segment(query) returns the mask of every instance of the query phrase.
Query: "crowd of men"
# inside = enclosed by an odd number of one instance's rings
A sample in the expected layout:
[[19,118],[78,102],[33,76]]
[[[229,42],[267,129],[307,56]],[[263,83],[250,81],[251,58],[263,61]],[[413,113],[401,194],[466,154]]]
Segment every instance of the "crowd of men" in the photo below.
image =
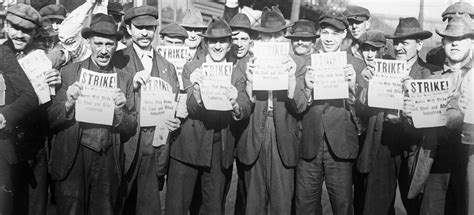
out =
[[[158,9],[150,6],[124,8],[118,3],[90,0],[69,13],[60,5],[48,5],[38,11],[28,5],[20,3],[7,8],[5,28],[8,38],[0,47],[0,215],[45,214],[49,195],[54,199],[58,214],[163,214],[175,215],[186,214],[225,214],[225,205],[235,162],[238,178],[235,214],[323,214],[322,185],[326,185],[333,213],[339,215],[361,214],[368,215],[396,214],[394,206],[397,188],[408,215],[459,214],[474,214],[474,126],[463,121],[467,108],[472,105],[472,56],[474,7],[465,2],[459,2],[449,6],[442,15],[444,27],[436,30],[442,45],[430,51],[424,62],[418,55],[424,42],[434,34],[422,29],[416,17],[401,18],[394,32],[383,32],[370,28],[370,12],[365,8],[351,5],[341,14],[326,13],[317,20],[301,20],[288,24],[277,6],[266,7],[257,18],[237,1],[227,0],[223,18],[213,18],[206,26],[198,9],[187,10],[182,22],[159,26]],[[414,127],[412,117],[414,101],[406,94],[402,111],[369,107],[367,101],[368,85],[374,74],[374,59],[404,60],[410,74],[401,81],[447,78],[453,83],[448,101],[445,126],[419,129]],[[155,127],[141,126],[140,118],[141,90],[151,77],[158,77],[171,85],[173,93],[186,93],[185,111],[162,122],[170,133],[167,144],[154,147]],[[86,86],[79,81],[82,69],[118,76],[113,93],[114,112],[111,126],[76,121],[76,104]],[[258,65],[251,46],[256,42],[287,42],[291,47],[287,56],[282,62],[274,62],[288,73],[288,90],[255,91],[253,75]],[[315,100],[313,92],[316,84],[313,78],[318,69],[311,65],[311,54],[341,52],[347,52],[347,66],[342,64],[349,93],[349,99]],[[233,62],[231,84],[226,92],[232,107],[230,111],[208,110],[204,104],[201,89],[204,74],[203,63]],[[38,49],[45,50],[53,68],[45,72],[45,82],[55,90],[50,101],[41,105],[33,87],[18,60]],[[160,55],[152,43],[160,26],[159,45],[188,47],[191,52],[183,69],[181,86],[174,65]],[[166,201],[159,200],[166,184]]]

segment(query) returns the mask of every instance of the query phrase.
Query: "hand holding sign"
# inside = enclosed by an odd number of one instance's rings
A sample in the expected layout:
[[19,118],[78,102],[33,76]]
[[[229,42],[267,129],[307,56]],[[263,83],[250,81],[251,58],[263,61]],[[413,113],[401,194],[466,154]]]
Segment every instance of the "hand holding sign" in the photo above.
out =
[[118,89],[115,89],[115,94],[113,99],[115,104],[115,111],[120,111],[123,106],[125,105],[126,99],[126,98],[123,92],[121,92],[120,88],[116,88]]
[[76,101],[81,94],[81,91],[83,88],[82,84],[79,82],[75,82],[75,83],[69,86],[66,92],[66,99],[67,97],[66,106],[66,110],[69,111],[71,107],[75,105]]
[[370,79],[372,79],[374,72],[374,66],[372,65],[368,65],[362,70],[361,75],[361,76],[366,83],[368,83]]
[[165,121],[165,125],[170,132],[177,130],[180,126],[181,122],[179,119],[175,118],[169,118],[171,119],[166,119]]
[[61,80],[60,73],[57,69],[51,69],[45,72],[45,77],[46,83],[50,86],[58,85],[61,84]]
[[353,89],[355,87],[356,79],[356,74],[354,69],[352,65],[353,64],[348,64],[343,67],[345,75],[345,80],[349,83],[348,85],[349,89]]
[[292,58],[291,57],[287,57],[283,62],[283,68],[284,68],[287,73],[288,71],[288,76],[290,80],[296,78],[296,64]]
[[230,85],[228,89],[227,94],[232,106],[235,107],[233,106],[237,103],[238,91],[233,85]]
[[6,126],[6,120],[4,116],[2,116],[4,115],[0,113],[0,130],[4,129]]
[[134,89],[138,89],[140,86],[144,85],[148,82],[150,78],[150,74],[147,71],[143,70],[136,73],[133,79],[133,83]]
[[200,84],[202,84],[203,75],[203,71],[200,69],[198,68],[191,74],[190,79],[191,83],[194,84],[194,89],[193,93],[194,97],[198,103],[201,103],[202,101],[200,86]]
[[253,84],[253,72],[255,68],[255,59],[257,58],[253,57],[247,62],[246,72],[246,76],[248,84]]
[[410,97],[406,96],[404,98],[404,102],[402,112],[403,110],[402,114],[406,117],[412,117],[412,113],[415,108],[415,106],[414,102]]
[[311,89],[311,91],[314,87],[314,83],[315,71],[314,67],[311,66],[307,66],[307,70],[305,76],[305,82],[306,88]]

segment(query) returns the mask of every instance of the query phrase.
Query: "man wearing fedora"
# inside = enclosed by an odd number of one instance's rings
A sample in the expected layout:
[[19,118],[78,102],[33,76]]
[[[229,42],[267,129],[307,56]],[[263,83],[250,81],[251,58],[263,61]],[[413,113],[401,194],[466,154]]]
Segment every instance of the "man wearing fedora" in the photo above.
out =
[[236,65],[233,69],[228,94],[233,110],[229,111],[221,111],[207,110],[202,101],[200,88],[203,72],[200,67],[203,63],[228,62],[232,32],[227,23],[220,19],[213,19],[204,34],[200,34],[204,39],[207,49],[207,53],[205,57],[194,60],[184,65],[183,74],[183,81],[185,86],[192,86],[187,89],[187,100],[188,118],[183,122],[176,141],[171,145],[170,154],[171,158],[168,175],[166,206],[166,214],[188,214],[197,181],[201,180],[202,200],[201,214],[224,214],[226,196],[229,188],[232,175],[232,166],[234,159],[234,146],[235,138],[231,125],[233,121],[247,118],[251,110],[251,104],[245,92],[245,76],[241,65]]
[[320,36],[316,34],[316,29],[314,23],[310,21],[302,19],[294,23],[290,29],[290,34],[284,37],[290,39],[293,52],[295,56],[305,56],[309,63],[311,58],[310,55],[314,52],[314,48],[313,48],[317,38]]
[[[344,65],[345,79],[348,83],[348,89],[351,99],[313,100],[312,95],[314,85],[313,76],[315,68],[310,67],[303,78],[299,78],[294,98],[298,108],[298,113],[302,114],[303,134],[301,159],[296,167],[295,204],[296,214],[322,214],[321,198],[323,181],[326,182],[334,214],[352,214],[352,169],[354,161],[358,153],[357,127],[353,120],[353,114],[348,106],[353,106],[358,90],[356,79],[363,67],[363,62],[357,58],[347,55],[348,64]],[[318,21],[321,28],[320,38],[321,42],[321,49],[315,52],[320,53],[339,52],[343,40],[346,36],[348,27],[347,19],[341,14],[334,15],[322,15]]]
[[[168,146],[164,146],[156,147],[152,146],[154,134],[154,127],[142,127],[139,122],[135,133],[131,140],[124,145],[124,152],[131,155],[125,160],[124,177],[124,182],[127,186],[120,188],[125,190],[125,197],[128,199],[123,199],[126,204],[122,214],[161,214],[161,205],[159,192],[162,188],[164,183],[164,176],[166,172],[168,157]],[[141,6],[128,9],[124,17],[124,21],[128,32],[131,36],[133,43],[120,53],[118,53],[121,65],[121,69],[128,72],[133,78],[133,85],[137,110],[140,110],[140,88],[148,82],[151,77],[158,77],[169,83],[175,93],[179,88],[178,80],[174,66],[153,49],[152,43],[158,22],[158,12],[157,8],[150,6]],[[180,122],[177,118],[167,119],[165,123],[171,132],[179,128]],[[157,163],[154,161],[166,161],[164,166],[162,162]],[[139,120],[139,112],[137,118]]]
[[190,58],[192,59],[196,58],[200,59],[206,56],[206,51],[204,45],[201,41],[202,39],[200,35],[205,31],[208,26],[205,25],[200,10],[193,8],[195,9],[188,9],[185,13],[181,24],[179,24],[187,30],[188,37],[185,41],[186,46],[188,46],[190,50]]
[[[466,14],[472,19],[474,19],[474,7],[469,3],[465,1],[459,1],[447,7],[446,9],[442,14],[442,21],[445,22],[449,22],[454,16]],[[430,64],[435,65],[441,68],[442,68],[444,64],[446,59],[446,55],[443,47],[441,45],[439,46],[434,48],[429,51],[426,56],[426,62]]]
[[[294,170],[299,157],[299,149],[300,129],[297,125],[298,117],[292,100],[296,83],[296,74],[298,69],[288,52],[288,58],[280,65],[289,73],[289,90],[269,91],[253,91],[253,71],[255,67],[253,60],[247,63],[247,93],[254,104],[253,112],[249,119],[249,123],[243,132],[236,149],[237,158],[244,166],[244,176],[247,193],[246,197],[245,214],[290,214],[294,189]],[[259,32],[263,42],[275,42],[288,41],[284,36],[288,27],[283,16],[278,7],[264,8],[260,25],[253,29]],[[298,65],[300,69],[304,65]]]
[[[82,37],[88,39],[92,54],[86,60],[68,65],[62,69],[61,74],[63,83],[48,110],[50,127],[55,134],[50,157],[50,172],[53,179],[56,183],[57,214],[113,214],[118,193],[118,187],[122,172],[120,161],[124,160],[121,145],[127,138],[134,135],[136,130],[136,116],[134,103],[132,78],[129,73],[116,67],[112,60],[115,54],[117,43],[121,36],[118,32],[113,17],[103,14],[96,14],[92,18],[90,27],[82,29]],[[75,107],[76,101],[81,94],[83,86],[79,81],[82,68],[101,73],[117,73],[117,79],[114,98],[115,105],[114,109],[113,124],[109,126],[78,122],[75,118]]]

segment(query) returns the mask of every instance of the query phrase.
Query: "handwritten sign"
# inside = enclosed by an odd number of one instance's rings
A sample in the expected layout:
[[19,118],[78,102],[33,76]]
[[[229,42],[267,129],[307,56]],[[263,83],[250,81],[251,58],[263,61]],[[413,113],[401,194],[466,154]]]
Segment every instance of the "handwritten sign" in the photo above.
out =
[[314,100],[341,99],[348,98],[349,96],[348,83],[345,79],[345,73],[343,68],[347,63],[347,56],[346,52],[334,52],[330,53],[320,53],[311,55],[311,63],[312,67],[316,69],[314,79],[314,85],[313,96]]
[[450,88],[449,79],[430,79],[426,80],[410,80],[405,84],[408,91],[408,95],[413,101],[415,105],[414,109],[412,113],[412,117],[415,128],[420,128],[444,126],[446,125],[446,109],[450,92]]
[[117,86],[117,73],[100,73],[91,71],[83,68],[80,75],[79,81],[84,86],[79,97],[76,102],[75,109],[75,117],[77,121],[82,122],[105,125],[112,125],[113,123],[114,110],[115,104],[113,100]]
[[370,107],[374,107],[390,109],[396,109],[401,110],[403,106],[403,96],[402,85],[401,81],[403,77],[407,76],[409,72],[407,69],[406,62],[404,61],[375,59],[374,61],[375,65],[374,76],[369,82],[368,93],[368,104]]
[[466,91],[462,93],[461,97],[462,96],[470,97],[470,100],[471,102],[467,108],[464,118],[464,123],[474,124],[474,103],[473,105],[474,99],[473,97],[474,93],[474,72],[471,70],[466,76],[464,81],[468,80],[467,81],[468,85]]
[[18,60],[18,61],[31,83],[41,105],[50,101],[51,91],[49,86],[46,82],[46,71],[52,69],[52,63],[48,58],[43,50],[35,50],[24,57]]
[[204,63],[201,68],[203,73],[202,85],[200,86],[201,94],[204,105],[206,109],[211,110],[225,111],[232,110],[232,106],[228,98],[227,92],[229,87],[231,84],[231,77],[233,69],[232,63]]
[[157,46],[157,51],[166,59],[175,66],[176,71],[180,87],[180,90],[184,90],[184,87],[182,79],[182,74],[184,65],[187,61],[187,59],[189,55],[189,47],[181,46]]
[[162,79],[157,77],[150,77],[150,80],[146,84],[141,87],[140,92],[141,96],[140,101],[140,126],[145,127],[152,126],[156,126],[160,120],[163,120],[163,116],[165,113],[165,108],[169,103],[173,102],[173,97],[172,89],[171,85]]
[[282,62],[289,57],[289,51],[290,45],[286,42],[265,42],[255,41],[254,43],[253,52],[256,59],[255,62],[256,67],[253,73],[253,90],[288,90],[288,74],[285,70],[281,62]]

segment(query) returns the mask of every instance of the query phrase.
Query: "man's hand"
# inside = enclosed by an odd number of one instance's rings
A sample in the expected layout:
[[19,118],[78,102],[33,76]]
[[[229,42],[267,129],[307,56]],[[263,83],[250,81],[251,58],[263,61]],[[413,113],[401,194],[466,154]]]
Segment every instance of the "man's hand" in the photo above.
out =
[[123,106],[124,106],[126,102],[126,98],[124,93],[118,88],[115,90],[115,94],[113,99],[115,104],[115,111],[120,111]]
[[180,126],[181,121],[180,120],[176,118],[171,118],[173,119],[168,119],[165,121],[165,125],[168,129],[171,132],[177,130]]
[[235,107],[233,106],[237,103],[238,91],[233,85],[230,85],[227,90],[227,95],[232,106]]
[[305,76],[305,82],[306,88],[310,89],[311,91],[314,87],[314,83],[315,71],[314,67],[310,66],[307,66],[307,70]]
[[0,113],[0,130],[4,129],[6,126],[6,120],[4,116],[2,116],[4,115]]
[[290,56],[283,61],[283,67],[288,74],[290,80],[295,79],[296,79],[296,67],[297,67],[295,62],[294,61]]
[[362,78],[367,84],[371,78],[372,80],[372,78],[374,74],[374,69],[376,69],[372,66],[374,65],[366,65],[368,66],[364,68],[361,73]]
[[248,84],[253,84],[253,73],[255,69],[256,65],[255,67],[255,59],[257,58],[253,57],[252,58],[251,57],[247,63],[246,72],[245,70],[247,80]]
[[356,82],[356,73],[352,65],[350,64],[348,64],[343,67],[345,75],[345,79],[349,84],[349,89],[354,89]]
[[61,84],[61,80],[60,73],[57,69],[51,69],[45,72],[45,78],[46,82],[49,86],[53,86]]
[[410,97],[405,96],[404,99],[403,108],[402,112],[405,117],[410,118],[412,117],[412,112],[414,111],[415,107],[415,105],[413,101]]
[[137,72],[134,77],[133,80],[133,85],[135,90],[139,88],[140,86],[144,85],[148,82],[150,78],[150,74],[144,70],[143,71]]
[[194,84],[194,89],[193,93],[195,100],[196,98],[197,103],[201,104],[202,100],[200,88],[200,84],[202,84],[203,75],[203,71],[202,70],[198,68],[191,73],[190,78],[191,83]]
[[408,90],[406,87],[406,82],[410,80],[414,80],[413,79],[412,77],[408,75],[409,76],[406,76],[401,79],[402,87],[403,92],[405,92],[405,94]]
[[81,91],[83,88],[82,84],[79,82],[75,82],[75,83],[69,86],[66,92],[66,96],[67,100],[65,105],[66,107],[66,111],[69,111],[72,106],[74,106],[76,101],[81,94]]

